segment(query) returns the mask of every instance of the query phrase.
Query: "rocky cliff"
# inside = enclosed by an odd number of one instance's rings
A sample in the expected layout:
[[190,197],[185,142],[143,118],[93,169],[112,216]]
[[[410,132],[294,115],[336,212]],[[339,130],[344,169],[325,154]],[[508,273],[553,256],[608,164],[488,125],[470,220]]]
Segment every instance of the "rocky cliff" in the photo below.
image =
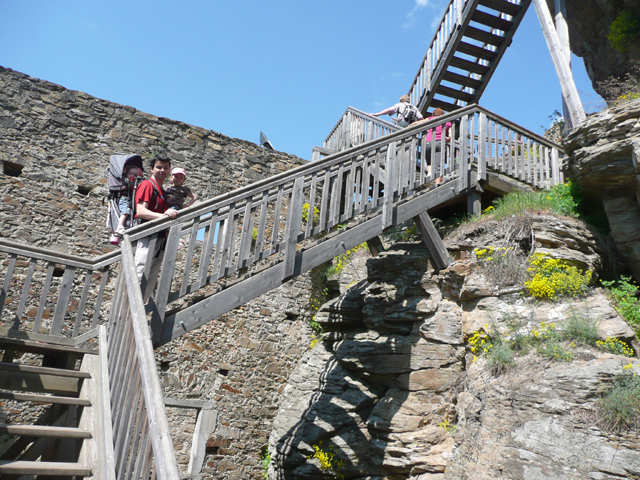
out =
[[[503,221],[482,221],[465,226],[447,239],[448,248],[457,260],[447,269],[437,273],[427,268],[427,253],[419,242],[395,244],[378,257],[367,260],[364,278],[321,307],[316,317],[328,333],[304,356],[285,387],[270,439],[270,479],[510,479],[610,479],[637,478],[640,474],[640,432],[614,432],[598,418],[599,399],[625,367],[640,374],[640,363],[559,334],[575,328],[576,322],[591,326],[594,337],[619,339],[633,345],[634,333],[618,315],[601,289],[591,289],[584,295],[569,301],[541,302],[523,293],[529,254],[548,253],[579,268],[596,270],[604,263],[596,237],[578,220],[540,214]],[[493,349],[497,338],[519,339],[558,336],[553,348],[543,343],[501,363],[482,352]],[[505,255],[498,263],[486,255]]]
[[[612,77],[620,78],[632,72],[633,61],[640,62],[640,7],[636,0],[566,0],[566,7],[571,49],[576,55],[584,59],[586,69],[595,90],[605,98],[609,97],[608,92],[603,88],[602,83]],[[609,39],[613,21],[622,22],[623,26],[630,23],[629,34],[628,38],[620,38],[627,48],[622,51],[613,47]],[[547,0],[551,12],[554,12],[554,0]],[[625,18],[631,19],[625,22]]]

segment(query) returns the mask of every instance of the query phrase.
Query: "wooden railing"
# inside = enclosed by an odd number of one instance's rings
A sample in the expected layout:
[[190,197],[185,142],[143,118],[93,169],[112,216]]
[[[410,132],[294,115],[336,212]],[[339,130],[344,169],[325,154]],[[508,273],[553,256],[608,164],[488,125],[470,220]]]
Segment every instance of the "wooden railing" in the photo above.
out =
[[[347,231],[355,217],[361,218],[356,223],[378,216],[384,227],[391,225],[393,209],[415,196],[435,188],[434,180],[439,177],[460,192],[471,186],[472,178],[485,179],[488,172],[502,173],[540,189],[561,181],[557,145],[478,106],[472,105],[452,113],[413,126],[212,199],[182,211],[175,220],[151,222],[131,230],[131,240],[135,241],[168,229],[158,286],[153,301],[157,321],[161,322],[168,303],[207,286],[207,296],[224,289],[231,283],[249,278],[277,264],[280,272],[264,281],[277,287],[283,280],[309,268],[314,261],[308,255],[303,260],[298,251],[323,243],[323,237],[332,236],[336,230]],[[444,135],[436,142],[435,135],[427,142],[428,131],[451,122],[451,141],[447,142]],[[196,323],[211,312],[201,312],[195,307],[182,317]],[[164,341],[179,334],[180,325],[162,326],[155,322],[152,329],[173,328],[173,333],[164,332]],[[432,158],[422,161],[429,145]],[[180,264],[176,262],[179,249],[183,250]],[[444,156],[435,155],[438,144]],[[220,303],[210,308],[225,309]]]
[[400,129],[399,127],[391,123],[370,115],[354,107],[349,106],[333,128],[323,143],[323,150],[330,153],[336,153],[372,140],[386,136]]
[[456,32],[463,20],[463,12],[465,7],[471,0],[450,0],[429,47],[414,79],[409,90],[410,102],[415,105],[418,105],[424,93],[432,88],[431,80],[432,75],[441,59],[447,45]]
[[180,479],[170,436],[161,387],[157,370],[139,282],[136,275],[131,244],[126,234],[122,243],[121,268],[107,332],[107,355],[113,431],[115,478],[119,480],[156,478],[170,480]]
[[105,291],[109,282],[113,277],[113,265],[119,261],[119,252],[114,252],[92,259],[57,252],[50,250],[22,244],[8,239],[0,239],[0,272],[4,272],[0,293],[0,334],[19,332],[27,333],[33,337],[44,335],[66,338],[77,337],[101,324],[106,322],[109,302],[105,302]]

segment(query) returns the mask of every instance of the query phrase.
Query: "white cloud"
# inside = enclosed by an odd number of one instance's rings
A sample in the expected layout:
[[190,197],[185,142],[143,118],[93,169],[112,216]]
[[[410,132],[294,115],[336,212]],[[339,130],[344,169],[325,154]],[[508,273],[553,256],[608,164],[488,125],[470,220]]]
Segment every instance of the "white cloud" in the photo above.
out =
[[416,15],[419,10],[426,7],[430,5],[430,0],[414,0],[415,2],[413,7],[407,14],[405,18],[405,22],[401,25],[403,29],[407,29],[411,28],[415,25],[416,21]]

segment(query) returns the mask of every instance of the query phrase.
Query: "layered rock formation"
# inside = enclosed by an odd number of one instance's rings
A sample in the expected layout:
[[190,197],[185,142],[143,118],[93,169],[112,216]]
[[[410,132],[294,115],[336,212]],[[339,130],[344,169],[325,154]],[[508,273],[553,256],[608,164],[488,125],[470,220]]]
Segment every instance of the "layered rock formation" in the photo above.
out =
[[613,239],[622,257],[636,279],[640,279],[640,101],[634,101],[612,108],[591,116],[577,129],[568,136],[563,145],[568,156],[567,168],[569,176],[581,184],[586,195],[603,202]]
[[[569,31],[571,50],[578,56],[584,59],[586,69],[596,91],[606,98],[607,94],[599,84],[611,77],[621,77],[630,72],[631,60],[640,61],[640,37],[630,39],[627,50],[623,52],[616,50],[610,43],[608,39],[611,23],[625,10],[640,16],[640,9],[636,0],[566,0],[567,20]],[[554,10],[555,0],[547,0],[552,13]]]
[[[322,307],[316,318],[329,331],[315,347],[308,351],[287,383],[270,438],[270,479],[306,479],[345,478],[362,480],[403,479],[622,479],[640,475],[640,438],[637,434],[613,435],[597,427],[593,419],[597,400],[629,359],[582,346],[565,346],[572,351],[572,362],[550,361],[533,352],[521,357],[504,373],[497,375],[484,357],[474,358],[465,342],[473,333],[491,327],[507,335],[514,324],[528,331],[552,322],[560,330],[571,317],[580,316],[596,321],[600,337],[614,336],[632,342],[635,334],[610,305],[605,294],[597,288],[581,299],[545,304],[522,295],[522,271],[526,272],[526,254],[540,250],[590,269],[603,264],[595,238],[579,221],[542,215],[531,218],[517,218],[502,222],[480,222],[466,226],[448,240],[448,247],[457,260],[446,270],[436,273],[427,269],[427,253],[420,243],[398,244],[367,262],[367,277]],[[475,247],[512,247],[513,265],[499,271],[488,269],[472,252]],[[640,362],[634,360],[634,367],[640,374]]]

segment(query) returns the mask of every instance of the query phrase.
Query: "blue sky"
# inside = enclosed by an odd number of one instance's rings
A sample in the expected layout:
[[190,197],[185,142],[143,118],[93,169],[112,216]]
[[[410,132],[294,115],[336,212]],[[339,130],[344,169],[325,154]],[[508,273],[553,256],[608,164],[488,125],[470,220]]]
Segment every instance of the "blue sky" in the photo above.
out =
[[[150,1],[0,0],[0,65],[159,116],[167,117],[210,129],[229,136],[257,142],[260,129],[264,131],[277,149],[310,159],[312,146],[319,145],[348,105],[372,112],[392,104],[408,89],[448,1],[444,0],[323,0],[254,0]],[[539,133],[550,123],[549,116],[561,107],[560,88],[532,5],[480,102],[485,107]],[[573,66],[577,85],[587,112],[603,109],[604,103],[592,88],[581,59],[574,57]]]

